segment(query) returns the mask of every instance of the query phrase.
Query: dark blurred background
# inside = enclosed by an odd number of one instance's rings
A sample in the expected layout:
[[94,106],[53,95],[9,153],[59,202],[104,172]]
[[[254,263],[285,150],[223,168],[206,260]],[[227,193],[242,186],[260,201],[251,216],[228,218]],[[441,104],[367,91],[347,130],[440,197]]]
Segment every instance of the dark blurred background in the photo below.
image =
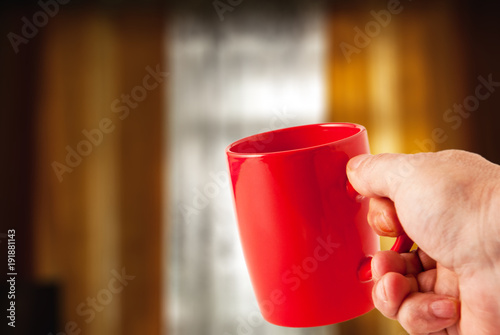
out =
[[269,325],[260,318],[240,250],[225,165],[224,147],[233,141],[259,131],[315,122],[340,121],[356,122],[367,126],[372,153],[433,151],[454,148],[476,152],[499,165],[500,79],[499,6],[493,1],[452,0],[352,1],[258,1],[254,0],[178,1],[119,1],[40,0],[36,1],[2,1],[0,19],[0,96],[2,104],[0,124],[2,212],[0,239],[2,266],[2,315],[7,308],[7,230],[16,230],[16,330],[10,328],[2,316],[2,334],[257,334],[406,334],[396,322],[384,319],[377,311],[338,325],[308,329],[288,329]]

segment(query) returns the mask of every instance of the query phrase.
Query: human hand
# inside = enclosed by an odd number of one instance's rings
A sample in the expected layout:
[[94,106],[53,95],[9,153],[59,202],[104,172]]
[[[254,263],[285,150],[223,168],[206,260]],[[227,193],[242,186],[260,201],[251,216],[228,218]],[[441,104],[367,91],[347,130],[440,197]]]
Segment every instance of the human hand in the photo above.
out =
[[374,256],[372,263],[374,286],[372,294],[375,306],[387,317],[395,319],[411,334],[498,334],[500,329],[500,167],[474,154],[462,151],[450,150],[436,153],[426,153],[411,155],[396,154],[360,155],[350,160],[347,167],[347,174],[350,182],[361,195],[370,198],[368,222],[379,235],[396,237],[404,231],[419,245],[419,250],[401,255],[391,251],[381,251]]

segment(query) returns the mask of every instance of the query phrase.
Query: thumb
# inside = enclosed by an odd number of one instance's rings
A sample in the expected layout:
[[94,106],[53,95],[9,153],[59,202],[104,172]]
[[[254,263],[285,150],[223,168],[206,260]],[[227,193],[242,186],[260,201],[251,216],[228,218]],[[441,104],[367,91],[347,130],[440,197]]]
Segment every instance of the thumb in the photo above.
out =
[[409,159],[409,155],[401,154],[387,154],[370,155],[366,154],[357,156],[351,159],[347,165],[347,174],[349,181],[357,192],[364,196],[373,197],[387,197],[394,201],[399,188],[404,184],[406,179],[414,172],[415,168]]

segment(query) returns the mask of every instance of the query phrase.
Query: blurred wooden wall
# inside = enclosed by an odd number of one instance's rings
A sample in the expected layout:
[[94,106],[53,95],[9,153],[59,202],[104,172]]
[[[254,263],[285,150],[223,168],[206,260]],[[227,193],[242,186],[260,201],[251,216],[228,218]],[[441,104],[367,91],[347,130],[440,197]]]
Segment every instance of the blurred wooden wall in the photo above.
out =
[[[478,83],[478,76],[486,77],[490,74],[497,86],[500,81],[500,45],[498,38],[500,31],[500,3],[491,1],[477,1],[467,0],[464,6],[459,19],[464,28],[461,36],[467,46],[465,52],[468,62],[466,68],[468,89],[468,94],[473,94]],[[500,165],[500,152],[498,134],[500,134],[500,87],[496,86],[494,92],[485,100],[481,102],[477,110],[473,112],[465,122],[470,123],[472,127],[471,150]]]
[[[14,137],[2,141],[14,165],[2,168],[2,179],[19,195],[12,199],[11,218],[25,217],[15,224],[19,231],[24,266],[23,279],[37,283],[51,283],[59,287],[59,333],[81,329],[83,334],[161,334],[163,329],[162,298],[162,267],[161,258],[164,144],[163,124],[165,115],[164,93],[169,79],[156,71],[168,72],[164,60],[165,11],[159,6],[131,6],[115,7],[74,5],[59,11],[27,45],[21,44],[17,55],[9,45],[2,46],[2,64],[5,86],[3,91],[13,114],[2,113],[2,124]],[[79,144],[89,140],[83,133],[100,127],[108,132],[96,136],[91,147],[80,146],[90,153],[81,154],[81,163],[67,164],[68,147],[77,152]],[[19,31],[22,16],[30,17],[38,6],[24,8],[7,8],[10,20],[2,26],[7,30]],[[54,161],[71,169],[56,176]],[[131,102],[119,101],[133,96]]]
[[[371,12],[388,12],[387,1],[369,1],[353,5],[337,5],[330,9],[329,31],[328,98],[330,120],[358,122],[368,127],[372,153],[431,151],[454,147],[470,148],[470,125],[465,122],[455,131],[443,120],[446,110],[461,102],[469,94],[466,79],[466,47],[462,34],[468,30],[459,19],[462,7],[448,1],[408,3],[401,1],[385,27],[375,23],[381,28],[371,36],[365,33],[366,26],[377,21]],[[369,38],[365,47],[357,47],[355,39],[358,34],[355,28],[362,30]],[[344,52],[347,44],[356,47],[356,51],[351,53]],[[440,131],[433,133],[435,128],[441,128],[445,134],[439,137]]]

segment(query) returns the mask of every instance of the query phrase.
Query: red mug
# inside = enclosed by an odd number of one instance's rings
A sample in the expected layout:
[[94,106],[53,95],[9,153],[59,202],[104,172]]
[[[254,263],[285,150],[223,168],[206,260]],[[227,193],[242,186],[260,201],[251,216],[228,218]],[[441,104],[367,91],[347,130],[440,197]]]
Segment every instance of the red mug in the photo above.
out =
[[[228,160],[240,237],[248,270],[261,312],[267,321],[277,325],[291,327],[311,327],[337,323],[357,317],[373,309],[370,257],[379,250],[379,238],[371,229],[366,220],[368,205],[367,201],[358,199],[357,194],[347,181],[346,166],[349,159],[357,155],[370,153],[366,129],[362,126],[348,123],[324,123],[281,129],[251,136],[235,142],[226,149]],[[399,252],[408,252],[413,243],[405,234],[397,239],[392,249]]]

